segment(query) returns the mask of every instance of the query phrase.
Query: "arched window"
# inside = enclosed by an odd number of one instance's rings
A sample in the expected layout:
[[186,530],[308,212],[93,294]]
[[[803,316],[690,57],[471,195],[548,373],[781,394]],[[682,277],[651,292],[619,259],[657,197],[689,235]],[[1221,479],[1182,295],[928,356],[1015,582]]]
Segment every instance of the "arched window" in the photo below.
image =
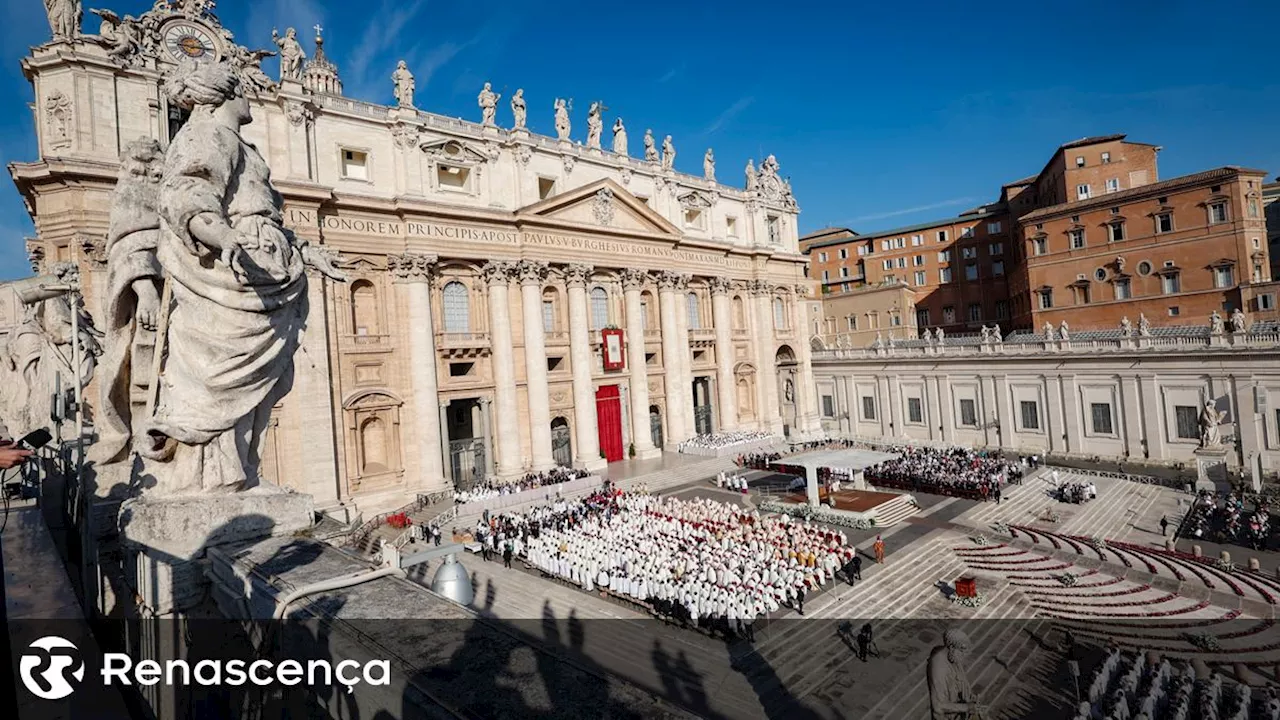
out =
[[691,329],[701,329],[701,321],[699,302],[697,294],[691,291],[687,296],[688,327]]
[[376,292],[372,283],[367,280],[361,279],[353,282],[351,286],[351,299],[352,331],[356,336],[375,335],[379,333],[376,302]]
[[470,333],[470,325],[469,289],[462,283],[455,280],[446,284],[443,290],[443,302],[444,332],[451,333]]
[[592,329],[604,329],[609,323],[608,292],[602,287],[596,287],[591,290],[591,319]]
[[785,307],[784,301],[780,298],[775,297],[773,302],[775,330],[782,330],[787,327]]
[[733,301],[733,327],[736,329],[745,329],[746,321],[745,304],[741,296],[734,296]]
[[387,439],[384,424],[380,417],[374,416],[366,419],[360,426],[360,440],[362,455],[362,470],[364,474],[369,474],[384,471],[388,468]]

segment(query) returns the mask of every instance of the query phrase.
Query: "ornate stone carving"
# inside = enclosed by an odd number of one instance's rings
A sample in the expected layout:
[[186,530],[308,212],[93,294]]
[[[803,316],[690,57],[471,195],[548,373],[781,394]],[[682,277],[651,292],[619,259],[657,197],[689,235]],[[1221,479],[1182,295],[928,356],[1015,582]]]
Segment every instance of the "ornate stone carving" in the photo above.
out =
[[660,161],[660,158],[651,129],[646,129],[643,140],[644,154],[644,160],[647,162],[656,163]]
[[304,123],[309,124],[314,120],[314,109],[309,103],[294,101],[287,101],[286,106],[286,115],[291,124],[295,126],[302,126]]
[[80,0],[44,0],[48,20],[54,41],[69,41],[80,35],[80,29],[82,17],[82,4]]
[[679,204],[686,209],[706,209],[712,207],[712,202],[709,196],[705,193],[695,190],[680,196],[678,199]]
[[629,185],[633,175],[632,169],[628,167],[624,167],[621,171],[621,180],[623,185],[625,186]]
[[556,98],[554,102],[555,120],[555,127],[558,140],[563,141],[568,141],[570,136],[571,126],[568,109],[568,104],[566,100],[562,98]]
[[1200,440],[1200,448],[1212,448],[1222,445],[1220,426],[1224,421],[1227,415],[1227,411],[1217,411],[1214,400],[1209,400],[1205,402],[1199,418]]
[[724,277],[712,277],[709,281],[710,288],[713,295],[727,295],[732,291],[733,287],[732,281]]
[[522,285],[527,285],[532,284],[541,285],[547,278],[549,271],[549,267],[548,262],[528,259],[519,260],[517,267],[517,272]]
[[109,10],[91,8],[90,12],[98,16],[101,20],[98,37],[98,42],[108,50],[108,55],[114,60],[125,66],[134,65],[142,48],[143,31],[137,19],[130,16],[121,17]]
[[747,289],[753,296],[765,296],[773,294],[773,286],[765,280],[756,279],[746,282]]
[[593,215],[597,222],[603,225],[607,226],[612,224],[615,212],[614,203],[614,193],[610,188],[605,187],[598,190],[592,202],[592,209]]
[[594,267],[588,264],[574,263],[565,267],[564,272],[565,283],[569,287],[585,287],[594,272]]
[[523,88],[518,88],[511,98],[510,103],[514,119],[513,126],[513,130],[525,130],[527,121],[527,106],[523,96]]
[[532,149],[526,145],[517,145],[512,148],[512,154],[516,161],[522,165],[528,165],[533,155]]
[[481,267],[480,274],[485,283],[490,285],[499,284],[506,284],[510,282],[514,273],[515,267],[515,263],[504,260],[490,260]]
[[703,166],[705,179],[711,182],[715,182],[715,160],[712,148],[708,148],[704,156]]
[[571,173],[576,163],[576,156],[566,154],[562,156],[562,163],[565,174],[567,175]]
[[673,169],[676,153],[671,135],[667,135],[663,142],[661,163],[663,170],[669,171]]
[[601,149],[601,137],[603,128],[602,111],[602,105],[599,101],[591,103],[588,114],[587,123],[588,132],[586,146],[591,149]]
[[[341,259],[339,251],[335,248],[323,245],[313,245],[312,248],[313,255],[317,257],[321,257],[332,267],[338,267],[341,263]],[[321,281],[327,278],[325,271],[318,265],[308,265],[305,269],[308,277],[314,280]]]
[[798,299],[808,299],[811,290],[810,286],[802,284],[795,284],[792,289]]
[[26,240],[26,246],[28,259],[32,269],[32,272],[37,274],[41,273],[45,258],[45,248],[35,240]]
[[273,42],[279,47],[280,67],[280,74],[281,80],[302,80],[302,63],[306,56],[298,40],[295,28],[289,27],[282,37],[277,30],[273,28],[272,33]]
[[627,133],[622,118],[616,118],[612,129],[613,133],[612,149],[615,154],[626,156],[628,155],[628,144]]
[[774,155],[770,154],[761,164],[760,171],[755,184],[757,188],[752,188],[751,176],[752,172],[750,165],[748,167],[748,189],[757,189],[764,199],[791,207],[795,205],[789,182],[779,176],[779,165]]
[[496,127],[496,108],[501,95],[492,91],[490,82],[485,82],[481,92],[477,95],[477,102],[482,111],[482,116],[481,125],[489,127]]
[[387,256],[387,267],[397,282],[430,282],[434,274],[438,256],[430,254],[409,252],[401,254]]
[[661,290],[683,291],[687,288],[692,276],[688,274],[671,271],[663,271],[657,277],[657,282]]
[[59,90],[55,90],[47,96],[45,103],[46,122],[48,129],[48,146],[52,149],[58,149],[69,148],[72,144],[73,112],[72,104],[69,98]]
[[624,290],[638,290],[644,287],[650,278],[647,270],[636,268],[625,268],[621,270],[620,275]]
[[400,60],[397,65],[397,69],[393,73],[391,77],[393,82],[394,94],[398,108],[414,108],[415,80],[413,74],[407,67],[406,61]]
[[91,267],[95,269],[100,269],[105,267],[107,263],[107,245],[104,238],[85,235],[78,238],[81,257],[88,261]]
[[393,127],[392,132],[394,142],[397,147],[408,150],[418,147],[421,143],[422,139],[422,135],[421,128],[414,125],[404,124],[400,124]]

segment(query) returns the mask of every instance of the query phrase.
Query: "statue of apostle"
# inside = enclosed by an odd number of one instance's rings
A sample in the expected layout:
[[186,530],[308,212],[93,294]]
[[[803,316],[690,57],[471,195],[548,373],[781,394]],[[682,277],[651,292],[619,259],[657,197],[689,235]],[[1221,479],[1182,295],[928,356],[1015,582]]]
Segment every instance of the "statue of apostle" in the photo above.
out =
[[603,126],[601,102],[592,102],[590,105],[587,120],[587,140],[586,145],[588,148],[601,149],[601,138]]
[[496,107],[500,98],[500,94],[494,93],[491,88],[491,83],[485,82],[482,90],[478,96],[478,104],[482,111],[482,125],[487,126],[496,126]]
[[671,135],[667,135],[664,140],[662,150],[662,166],[664,170],[672,170],[674,165],[674,161],[676,153]]
[[404,60],[399,60],[396,71],[391,75],[394,85],[394,94],[399,108],[414,108],[413,99],[415,88],[415,79]]
[[651,129],[646,129],[643,140],[644,150],[644,159],[648,162],[659,162],[659,155]]
[[82,4],[80,0],[43,0],[52,34],[54,40],[71,40],[80,34],[80,28],[82,20]]
[[620,117],[615,120],[613,127],[613,141],[612,148],[614,153],[625,156],[628,155],[627,133],[623,121]]
[[273,41],[280,49],[280,71],[281,79],[301,79],[302,60],[306,57],[296,36],[296,30],[290,26],[283,37],[274,28],[272,32]]
[[562,98],[557,98],[554,103],[555,115],[555,127],[558,139],[562,141],[568,141],[571,129],[571,125],[568,110],[568,104],[566,100]]
[[526,129],[527,115],[527,110],[526,103],[523,96],[523,89],[521,88],[516,90],[512,97],[510,102],[514,120],[513,129],[518,130]]
[[704,178],[709,181],[715,182],[715,160],[712,148],[708,148],[704,156],[703,169],[704,167]]

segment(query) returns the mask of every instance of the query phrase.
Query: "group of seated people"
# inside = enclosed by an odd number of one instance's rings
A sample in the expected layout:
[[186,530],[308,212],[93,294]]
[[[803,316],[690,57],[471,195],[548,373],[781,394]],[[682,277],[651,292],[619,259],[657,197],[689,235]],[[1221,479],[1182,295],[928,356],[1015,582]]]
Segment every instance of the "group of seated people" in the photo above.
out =
[[588,592],[603,591],[647,607],[664,618],[749,635],[751,622],[784,606],[802,607],[803,596],[833,580],[837,571],[850,564],[855,552],[842,533],[779,516],[766,518],[733,505],[706,499],[686,500],[618,490],[609,485],[581,500],[561,501],[524,512],[495,515],[476,533],[494,539],[489,544],[501,552],[508,547],[529,567],[571,583]]
[[1180,660],[1173,662],[1154,653],[1127,651],[1111,646],[1078,703],[1074,720],[1096,720],[1100,718],[1115,718],[1159,720],[1166,718],[1214,718],[1247,720],[1254,717],[1280,720],[1280,699],[1275,688],[1254,688],[1237,677],[1232,683],[1198,659],[1188,663]]
[[1022,472],[1019,464],[1009,462],[994,454],[960,447],[948,448],[908,447],[888,449],[900,457],[866,468],[864,475],[868,483],[875,486],[979,500],[993,499],[1003,485]]
[[768,470],[771,463],[781,459],[783,455],[777,452],[758,452],[738,456],[735,461],[738,467],[746,469],[764,470]]
[[1259,550],[1267,549],[1271,535],[1269,502],[1263,497],[1256,499],[1252,510],[1246,510],[1243,496],[1224,493],[1220,497],[1207,490],[1201,490],[1187,515],[1183,534],[1198,538],[1214,539],[1241,544]]
[[490,482],[477,485],[468,490],[458,490],[454,492],[454,503],[459,504],[487,500],[538,488],[560,484],[589,476],[589,472],[583,469],[558,467],[547,471],[538,473],[530,473],[518,480],[510,483],[500,484]]
[[696,435],[678,444],[677,449],[680,453],[692,449],[709,449],[716,450],[733,446],[759,442],[776,437],[770,433],[761,431],[734,431],[728,432]]

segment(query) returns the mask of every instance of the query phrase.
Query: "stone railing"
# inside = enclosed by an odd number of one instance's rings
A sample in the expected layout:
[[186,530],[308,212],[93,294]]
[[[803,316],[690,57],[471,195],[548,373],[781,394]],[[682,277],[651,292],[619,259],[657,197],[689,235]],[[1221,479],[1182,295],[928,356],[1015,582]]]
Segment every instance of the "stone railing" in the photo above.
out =
[[357,345],[381,345],[389,343],[392,336],[389,334],[350,334],[345,337],[349,343]]
[[447,348],[454,347],[473,347],[480,346],[487,347],[489,344],[489,333],[479,332],[441,332],[437,334],[437,341],[439,346]]
[[435,493],[419,493],[413,501],[397,509],[382,513],[360,524],[347,538],[347,545],[354,547],[359,545],[382,525],[386,523],[390,516],[402,513],[409,514],[415,513],[430,505],[444,501],[452,497],[452,492],[442,491]]

